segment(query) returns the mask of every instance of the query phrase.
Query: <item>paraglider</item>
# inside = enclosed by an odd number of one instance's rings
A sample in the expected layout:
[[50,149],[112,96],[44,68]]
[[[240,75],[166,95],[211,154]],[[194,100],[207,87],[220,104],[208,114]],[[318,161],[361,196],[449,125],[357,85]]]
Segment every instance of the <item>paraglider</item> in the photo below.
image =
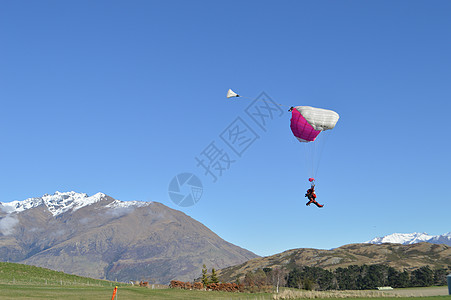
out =
[[[338,113],[331,110],[306,106],[296,106],[289,109],[292,114],[290,126],[292,132],[296,139],[302,143],[309,144],[316,144],[315,142],[320,133],[324,131],[333,129],[338,121],[339,117]],[[316,201],[315,186],[315,179],[313,177],[309,178],[311,186],[305,195],[310,201],[306,204],[308,206],[312,203],[319,207],[324,207]],[[227,91],[227,98],[242,97],[230,89]],[[312,176],[314,176],[316,171],[312,169]],[[313,161],[313,157],[308,159]]]
[[290,127],[295,137],[301,142],[310,142],[314,141],[319,134],[323,131],[333,129],[335,126],[340,116],[335,112],[331,110],[324,109],[307,106],[298,106],[296,107],[291,107],[289,111],[291,111],[292,115]]
[[[293,135],[297,138],[297,140],[303,143],[311,143],[315,141],[319,134],[323,131],[333,129],[338,121],[339,117],[338,113],[331,110],[324,109],[307,106],[298,106],[296,107],[292,107],[288,110],[292,112],[291,124],[290,125]],[[311,188],[307,190],[306,196],[310,201],[305,205],[309,206],[312,202],[319,208],[324,207],[316,201],[315,186],[315,182],[314,178],[308,178],[311,184]],[[309,157],[308,160],[313,160],[313,157]],[[316,171],[312,170],[312,174]]]

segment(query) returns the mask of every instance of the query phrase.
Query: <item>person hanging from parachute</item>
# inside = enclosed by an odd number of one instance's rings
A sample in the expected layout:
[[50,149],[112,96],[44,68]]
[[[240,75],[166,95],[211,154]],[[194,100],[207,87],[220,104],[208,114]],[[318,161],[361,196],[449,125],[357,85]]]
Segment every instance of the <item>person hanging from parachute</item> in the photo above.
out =
[[[292,106],[289,110],[292,114],[290,127],[294,136],[302,143],[313,143],[319,134],[323,131],[333,129],[338,121],[339,117],[338,113],[331,110],[306,106],[298,106],[294,107]],[[312,186],[307,191],[306,196],[309,200],[306,205],[308,206],[312,203],[319,207],[325,206],[320,204],[316,201],[314,173],[312,170],[312,176],[309,180]],[[243,97],[229,89],[227,93],[227,98]],[[281,106],[286,106],[284,105],[272,102]],[[267,102],[266,100],[260,100]]]
[[309,178],[311,185],[310,189],[308,189],[305,195],[309,200],[310,201],[306,203],[306,206],[308,206],[312,203],[316,205],[317,207],[322,208],[324,205],[319,204],[316,200],[315,187],[315,182],[314,178]]
[[[318,135],[323,131],[333,129],[338,121],[339,116],[335,111],[307,106],[298,106],[296,107],[291,107],[289,110],[292,114],[290,127],[294,136],[302,143],[309,143],[314,142]],[[309,180],[312,185],[305,195],[310,200],[305,204],[308,206],[313,203],[320,208],[324,206],[320,204],[316,201],[315,184],[315,180],[312,176]]]

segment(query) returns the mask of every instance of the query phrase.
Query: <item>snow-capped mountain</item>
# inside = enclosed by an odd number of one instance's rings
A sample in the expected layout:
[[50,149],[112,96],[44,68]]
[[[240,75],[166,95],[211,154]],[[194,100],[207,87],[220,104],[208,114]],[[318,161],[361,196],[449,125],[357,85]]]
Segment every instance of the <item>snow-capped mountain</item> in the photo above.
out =
[[396,243],[405,245],[418,243],[423,242],[427,242],[435,244],[445,244],[451,247],[451,232],[440,235],[430,235],[426,233],[395,233],[385,236],[381,237],[377,237],[369,241],[365,242],[366,243],[376,244],[389,243]]
[[[46,194],[41,197],[28,198],[28,199],[20,201],[13,201],[5,203],[0,202],[0,209],[7,213],[21,212],[44,204],[52,214],[54,217],[70,210],[75,211],[81,208],[107,199],[107,195],[100,192],[92,196],[88,196],[87,194],[74,192],[75,191],[61,193],[57,191],[52,195]],[[115,200],[107,206],[112,208],[119,207],[128,207],[132,206],[141,207],[149,204],[149,202],[135,201],[125,201]]]
[[83,193],[71,192],[57,192],[52,195],[30,198],[25,200],[0,203],[0,261],[16,262],[44,267],[77,275],[124,281],[155,277],[156,283],[166,283],[174,279],[187,281],[198,276],[203,264],[219,269],[225,267],[242,263],[258,256],[253,253],[225,241],[202,224],[183,213],[156,202],[132,201],[120,201],[102,193],[89,196]]

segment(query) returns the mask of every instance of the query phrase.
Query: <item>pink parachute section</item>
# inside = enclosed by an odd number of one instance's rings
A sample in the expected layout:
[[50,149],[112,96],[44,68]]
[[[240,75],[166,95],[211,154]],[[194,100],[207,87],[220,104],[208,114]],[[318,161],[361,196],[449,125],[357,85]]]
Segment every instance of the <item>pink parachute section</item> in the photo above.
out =
[[317,130],[314,129],[306,120],[297,109],[293,109],[292,112],[291,124],[290,126],[293,133],[296,137],[302,141],[307,142],[314,141],[318,135],[321,131]]

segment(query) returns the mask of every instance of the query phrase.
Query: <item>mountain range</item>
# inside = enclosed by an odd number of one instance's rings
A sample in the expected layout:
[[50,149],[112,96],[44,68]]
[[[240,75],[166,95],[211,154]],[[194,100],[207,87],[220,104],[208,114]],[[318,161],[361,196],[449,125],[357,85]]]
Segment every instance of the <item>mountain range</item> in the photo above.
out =
[[223,280],[232,280],[243,276],[247,271],[267,267],[285,267],[291,264],[314,266],[331,269],[356,264],[368,264],[385,263],[400,269],[413,269],[427,265],[451,268],[451,232],[435,236],[424,233],[401,234],[397,233],[373,239],[364,243],[347,245],[329,250],[304,248],[289,250],[285,252],[262,258],[251,252],[225,241],[202,224],[183,213],[156,202],[130,201],[120,201],[102,193],[89,196],[83,193],[69,192],[57,192],[51,195],[4,203],[0,202],[0,260],[28,264],[88,277],[121,281],[136,280],[150,280],[156,283],[166,284],[173,279],[189,281],[200,276],[203,264],[210,268],[218,268]]
[[373,244],[394,243],[406,245],[411,244],[422,242],[426,242],[434,244],[445,244],[451,247],[451,232],[440,235],[429,235],[426,233],[406,233],[408,234],[400,233],[395,233],[381,237],[377,237],[371,240],[366,242],[367,243]]
[[47,194],[43,196],[5,203],[0,203],[0,260],[28,264],[88,277],[121,281],[136,280],[147,280],[165,284],[174,279],[190,281],[199,276],[204,263],[209,269],[214,268],[218,269],[242,263],[258,256],[251,252],[223,240],[204,225],[181,212],[157,202],[129,201],[120,201],[102,193],[98,193],[92,196],[86,194],[73,192],[57,192],[52,195]]
[[331,270],[341,267],[346,267],[350,265],[360,265],[385,264],[401,271],[417,269],[424,266],[429,266],[433,268],[440,268],[451,269],[451,232],[440,235],[429,235],[425,233],[406,233],[408,234],[397,233],[375,238],[369,241],[363,243],[351,244],[328,250],[305,248],[301,248],[289,250],[271,256],[255,258],[239,265],[225,268],[219,271],[219,275],[222,280],[231,281],[244,278],[246,272],[267,268],[275,268],[286,269],[295,265],[300,266],[318,267]]
[[269,268],[273,269],[277,268],[287,271],[294,266],[303,267],[301,266],[317,267],[325,269],[332,270],[342,267],[345,268],[351,265],[365,265],[382,264],[390,266],[400,271],[408,270],[411,271],[428,265],[432,269],[446,269],[451,270],[451,247],[444,244],[434,244],[422,242],[408,245],[386,243],[382,244],[373,244],[367,243],[351,244],[328,250],[305,248],[294,249],[270,256],[252,259],[239,265],[229,267],[219,270],[218,275],[222,280],[231,281],[238,279],[242,280],[247,272],[259,269]]

